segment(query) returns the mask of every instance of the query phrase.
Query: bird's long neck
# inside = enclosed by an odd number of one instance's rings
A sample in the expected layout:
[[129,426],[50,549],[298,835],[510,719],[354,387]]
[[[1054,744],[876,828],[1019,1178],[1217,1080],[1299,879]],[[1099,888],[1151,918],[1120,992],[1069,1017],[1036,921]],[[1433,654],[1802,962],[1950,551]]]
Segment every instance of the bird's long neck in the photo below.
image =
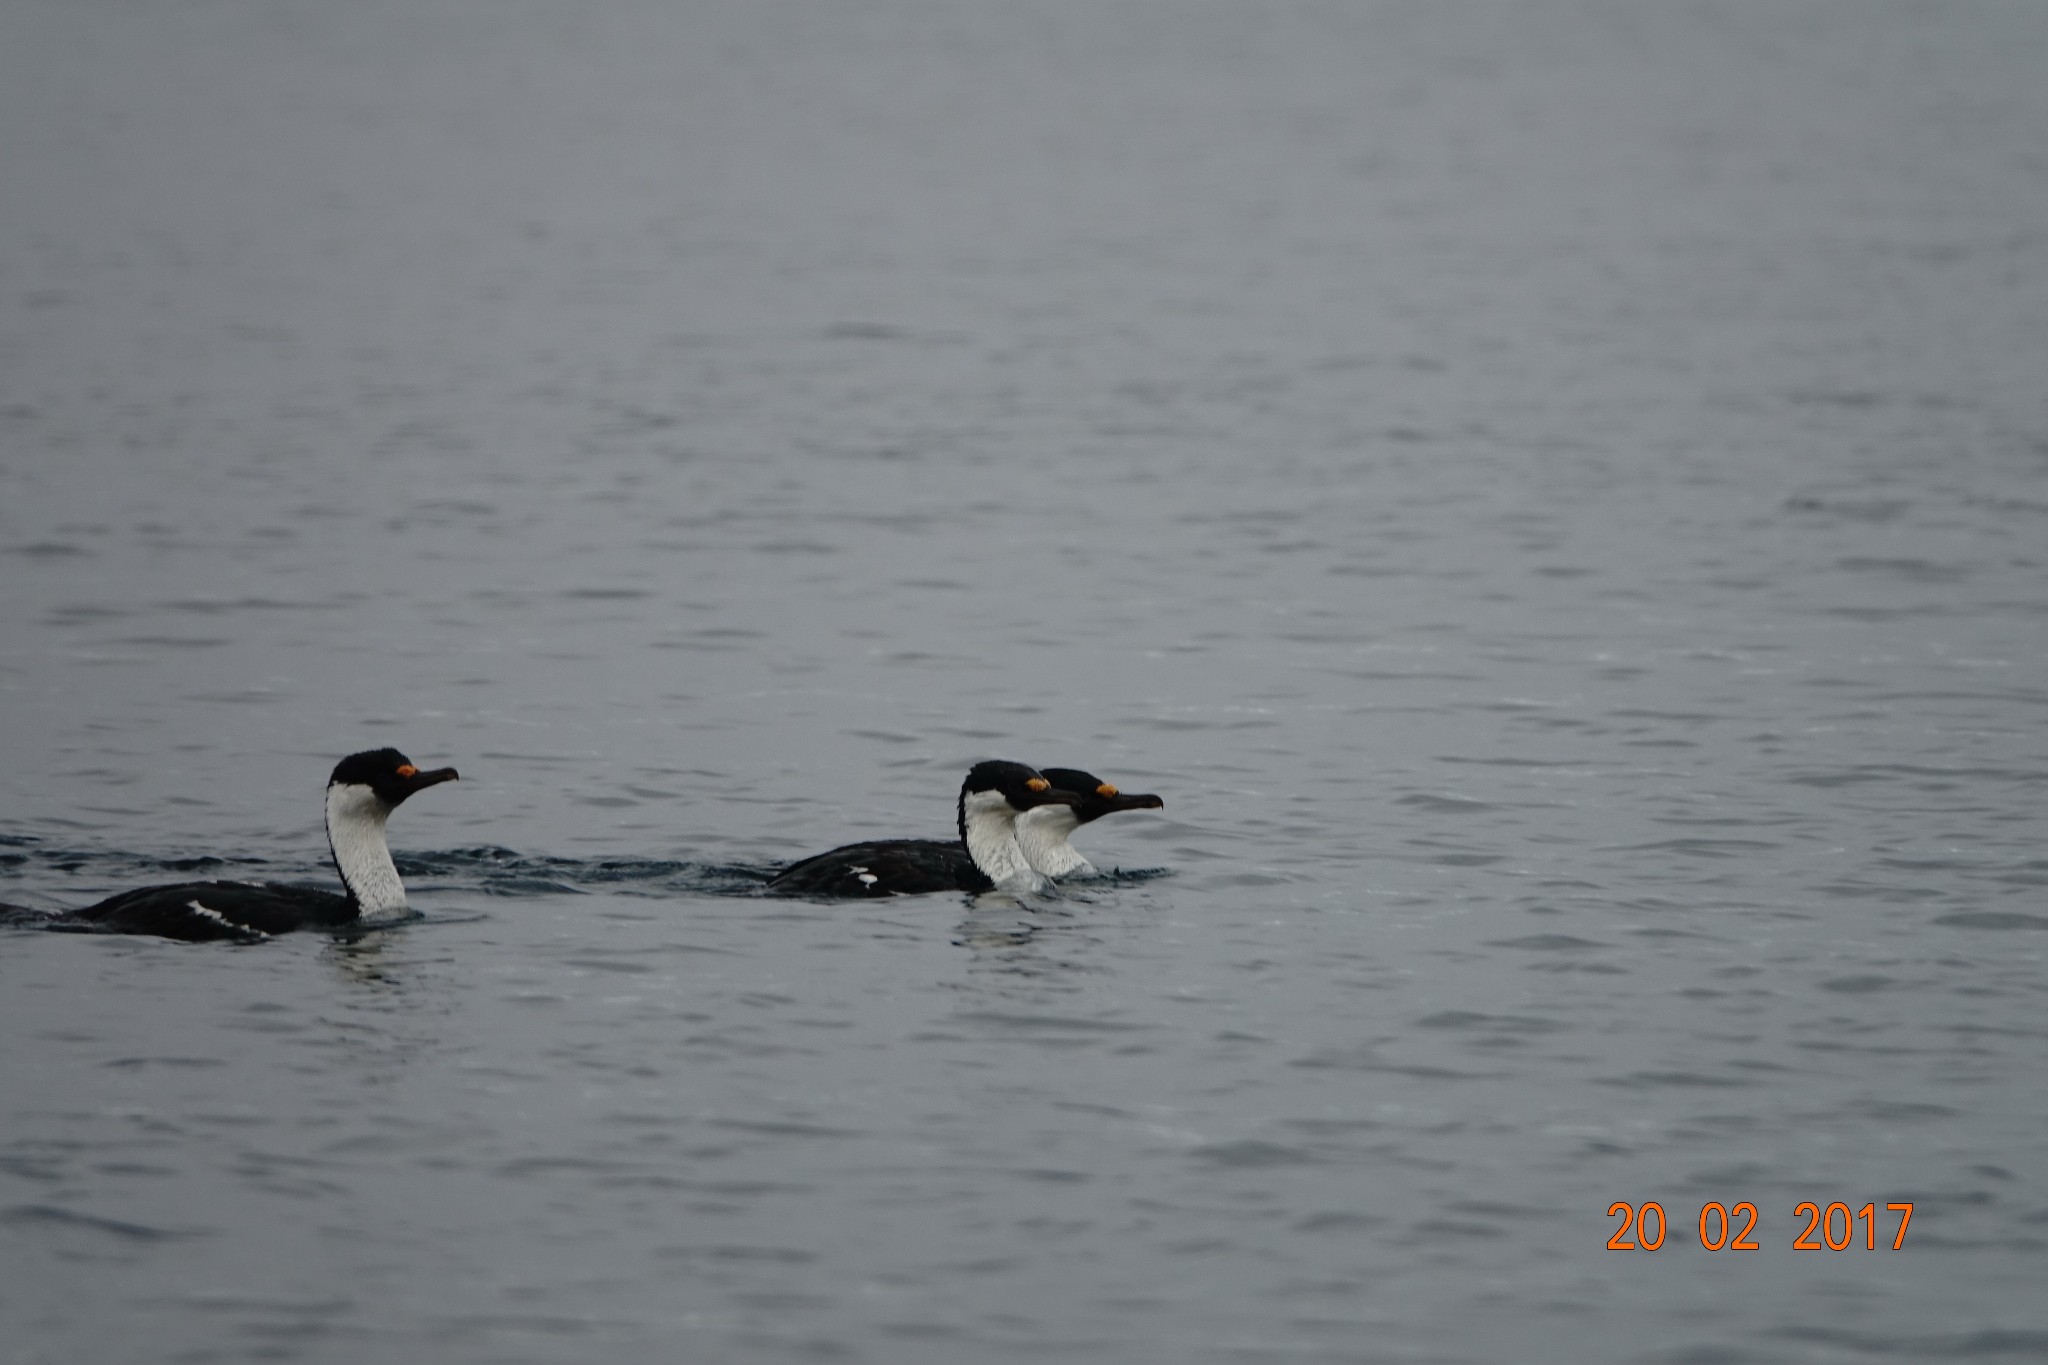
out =
[[1034,871],[1047,876],[1056,877],[1093,875],[1094,865],[1072,848],[1069,841],[1071,833],[1080,826],[1071,807],[1056,805],[1034,808],[1017,817],[1015,836],[1021,851]]
[[333,857],[344,885],[364,920],[402,916],[408,911],[405,890],[386,844],[385,828],[390,809],[368,786],[337,783],[328,787],[326,803],[326,825]]
[[990,801],[967,795],[962,801],[960,823],[962,839],[977,867],[999,887],[1008,890],[1037,890],[1042,882],[1022,852],[1017,839],[1017,814],[1000,796]]

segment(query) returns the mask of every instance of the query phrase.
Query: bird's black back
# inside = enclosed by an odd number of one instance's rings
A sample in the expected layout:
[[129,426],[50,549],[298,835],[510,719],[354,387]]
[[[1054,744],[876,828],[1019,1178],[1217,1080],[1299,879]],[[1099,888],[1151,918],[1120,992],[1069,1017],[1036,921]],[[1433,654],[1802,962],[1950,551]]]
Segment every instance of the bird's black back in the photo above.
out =
[[351,897],[312,888],[273,883],[202,881],[141,888],[116,894],[89,907],[50,916],[43,927],[58,931],[119,934],[146,934],[193,942],[224,940],[248,941],[305,928],[338,928],[354,922],[360,912]]
[[991,889],[994,883],[975,865],[964,844],[933,840],[897,840],[848,845],[798,861],[775,876],[765,886],[770,893],[839,898],[861,898],[949,891],[977,893]]

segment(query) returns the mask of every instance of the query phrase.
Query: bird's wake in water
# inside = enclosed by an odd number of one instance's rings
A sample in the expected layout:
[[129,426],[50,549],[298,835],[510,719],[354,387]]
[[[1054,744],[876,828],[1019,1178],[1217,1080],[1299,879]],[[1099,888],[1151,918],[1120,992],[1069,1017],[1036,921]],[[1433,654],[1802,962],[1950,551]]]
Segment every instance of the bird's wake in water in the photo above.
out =
[[[752,896],[779,870],[772,864],[719,863],[667,858],[604,857],[582,858],[529,854],[501,846],[479,845],[443,850],[393,852],[395,866],[415,892],[439,900],[466,894],[511,898],[600,892],[657,899],[677,895]],[[240,857],[170,858],[141,851],[45,846],[28,836],[8,836],[0,851],[0,887],[19,876],[42,890],[60,882],[76,882],[95,888],[116,886],[139,875],[199,872],[216,878],[257,882],[317,882],[325,869],[319,861]],[[1064,884],[1064,898],[1085,899],[1087,891],[1141,884],[1170,874],[1167,868],[1118,868]],[[13,904],[30,898],[29,892],[9,889],[0,905],[0,927],[45,927],[46,912]]]

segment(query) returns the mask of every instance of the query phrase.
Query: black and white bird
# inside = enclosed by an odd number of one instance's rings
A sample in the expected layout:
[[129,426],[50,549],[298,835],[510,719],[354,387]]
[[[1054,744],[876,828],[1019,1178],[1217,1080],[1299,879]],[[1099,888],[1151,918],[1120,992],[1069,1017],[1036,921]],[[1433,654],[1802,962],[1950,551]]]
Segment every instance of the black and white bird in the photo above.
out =
[[1039,771],[1057,789],[1073,792],[1080,798],[1074,805],[1045,805],[1022,814],[1017,821],[1016,837],[1023,855],[1037,873],[1053,879],[1096,876],[1098,870],[1070,844],[1070,836],[1080,827],[1113,812],[1142,809],[1163,809],[1163,800],[1155,794],[1121,793],[1117,787],[1083,770],[1047,767]]
[[[390,813],[417,791],[458,778],[455,768],[421,771],[399,750],[388,748],[354,754],[337,764],[326,788],[325,821],[331,852],[345,889],[343,894],[286,884],[198,881],[150,887],[119,893],[85,909],[39,916],[39,927],[69,932],[154,935],[188,941],[230,940],[252,942],[302,928],[339,929],[392,922],[410,917],[405,890],[385,842],[385,826]],[[10,923],[25,923],[24,912],[16,910],[7,917]]]
[[1037,891],[1044,884],[1019,847],[1016,834],[1020,814],[1051,805],[1070,805],[1082,798],[1061,789],[1026,764],[987,760],[974,766],[961,786],[958,807],[959,840],[896,840],[848,845],[796,862],[766,883],[770,893],[823,897],[873,897],[949,891],[976,893],[997,889],[1015,892]]

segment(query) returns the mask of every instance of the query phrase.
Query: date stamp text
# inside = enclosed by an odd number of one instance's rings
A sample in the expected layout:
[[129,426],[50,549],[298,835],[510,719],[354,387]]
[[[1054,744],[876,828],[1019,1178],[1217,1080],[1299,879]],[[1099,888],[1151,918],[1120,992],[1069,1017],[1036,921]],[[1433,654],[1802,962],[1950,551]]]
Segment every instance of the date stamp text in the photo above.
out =
[[[1804,1225],[1789,1245],[1797,1251],[1902,1250],[1914,1207],[1910,1202],[1885,1203],[1881,1214],[1875,1201],[1853,1208],[1846,1202],[1800,1201],[1794,1211],[1794,1222]],[[1708,1251],[1760,1251],[1758,1205],[1745,1199],[1730,1206],[1714,1200],[1699,1207],[1696,1226],[1699,1245]],[[1621,1222],[1605,1244],[1609,1250],[1657,1251],[1665,1245],[1669,1221],[1662,1203],[1653,1200],[1635,1204],[1616,1200],[1606,1213]]]

